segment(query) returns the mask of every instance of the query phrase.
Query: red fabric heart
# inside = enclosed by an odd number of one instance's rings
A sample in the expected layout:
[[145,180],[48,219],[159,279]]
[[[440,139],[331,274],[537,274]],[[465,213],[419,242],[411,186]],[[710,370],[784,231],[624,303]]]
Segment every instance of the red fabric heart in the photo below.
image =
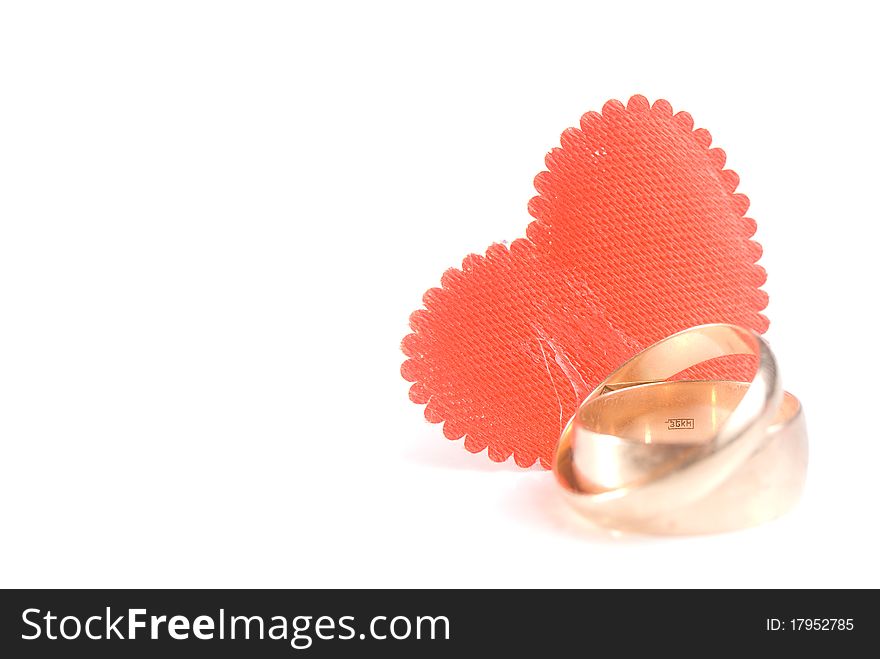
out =
[[757,226],[744,216],[749,200],[735,191],[739,177],[724,167],[724,151],[710,148],[709,132],[695,129],[688,113],[673,114],[669,103],[660,99],[651,106],[643,96],[633,96],[625,107],[618,101],[608,101],[601,112],[584,114],[580,129],[570,128],[546,159],[548,170],[535,178],[538,195],[528,205],[534,220],[527,228],[527,237],[509,246],[492,245],[484,256],[467,256],[461,270],[449,269],[442,278],[442,287],[429,290],[424,297],[425,309],[413,312],[410,322],[413,333],[403,339],[402,348],[407,357],[400,371],[412,383],[410,398],[424,405],[427,420],[444,423],[444,434],[451,439],[465,438],[465,448],[476,453],[488,447],[489,458],[500,462],[513,455],[517,465],[528,467],[537,460],[548,469],[559,433],[580,402],[611,370],[649,344],[681,329],[708,322],[730,322],[761,332],[766,331],[764,269],[755,264],[762,251],[751,238]]

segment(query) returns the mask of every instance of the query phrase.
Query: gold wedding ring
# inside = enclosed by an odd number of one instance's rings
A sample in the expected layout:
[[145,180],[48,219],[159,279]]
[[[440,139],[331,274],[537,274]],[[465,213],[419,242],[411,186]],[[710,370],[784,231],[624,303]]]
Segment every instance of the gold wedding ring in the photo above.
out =
[[[799,401],[781,388],[775,357],[766,342],[751,330],[732,325],[716,324],[690,328],[659,341],[623,364],[586,398],[560,437],[553,470],[569,502],[589,520],[606,527],[627,531],[658,534],[693,534],[721,532],[755,525],[782,515],[798,501],[805,481],[808,449],[805,422]],[[750,383],[727,380],[669,380],[685,370],[714,358],[731,355],[755,355],[759,364]]]

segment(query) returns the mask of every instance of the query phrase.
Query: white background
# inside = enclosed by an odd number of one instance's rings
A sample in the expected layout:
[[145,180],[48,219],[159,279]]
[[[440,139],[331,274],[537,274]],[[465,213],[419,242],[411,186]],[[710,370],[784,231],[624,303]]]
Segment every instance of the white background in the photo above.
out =
[[[877,324],[878,40],[870,3],[440,3],[246,3],[151,2],[7,3],[0,17],[0,586],[405,586],[879,586]],[[788,388],[803,399],[811,433],[811,470],[805,500],[792,515],[760,529],[714,537],[669,540],[612,536],[580,527],[557,498],[551,474],[473,456],[424,420],[399,373],[399,342],[422,293],[468,253],[524,234],[533,178],[563,130],[609,99],[635,94],[666,98],[711,131],[751,200],[768,271],[770,333]]]

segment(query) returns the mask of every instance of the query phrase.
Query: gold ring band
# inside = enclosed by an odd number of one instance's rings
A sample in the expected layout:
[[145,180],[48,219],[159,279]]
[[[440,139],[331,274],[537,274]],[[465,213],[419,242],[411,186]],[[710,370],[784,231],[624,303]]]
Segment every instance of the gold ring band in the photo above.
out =
[[[731,325],[718,324],[695,327],[671,336],[647,348],[616,370],[586,398],[560,437],[554,465],[555,475],[571,504],[593,523],[622,530],[658,534],[692,534],[718,532],[751,526],[778,517],[794,505],[800,497],[806,475],[807,439],[804,418],[799,400],[781,389],[775,357],[764,339],[749,330]],[[752,382],[673,380],[668,379],[709,359],[740,354],[755,355],[759,362]]]

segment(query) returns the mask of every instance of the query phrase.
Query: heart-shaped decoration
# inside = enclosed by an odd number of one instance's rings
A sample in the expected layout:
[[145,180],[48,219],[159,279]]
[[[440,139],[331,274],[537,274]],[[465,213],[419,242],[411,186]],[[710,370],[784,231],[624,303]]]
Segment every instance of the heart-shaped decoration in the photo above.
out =
[[412,383],[410,398],[424,405],[427,420],[444,423],[444,434],[451,439],[465,438],[464,447],[475,453],[487,448],[490,459],[501,462],[513,455],[518,466],[529,467],[537,460],[548,469],[558,436],[582,399],[615,367],[654,341],[691,326],[714,322],[734,323],[763,333],[769,323],[760,312],[766,307],[765,272],[757,263],[762,248],[750,239],[757,225],[745,216],[748,198],[735,192],[739,177],[724,167],[725,152],[710,147],[711,137],[704,129],[694,130],[690,114],[673,114],[670,104],[660,99],[651,106],[643,96],[633,96],[626,105],[610,100],[601,113],[584,114],[580,129],[568,129],[546,159],[547,170],[535,178],[538,195],[528,205],[534,220],[526,230],[527,239],[490,247],[484,256],[470,255],[459,270],[449,269],[438,287],[424,295],[425,309],[413,312],[410,322],[413,333],[403,339],[402,348],[407,357],[400,371]]

